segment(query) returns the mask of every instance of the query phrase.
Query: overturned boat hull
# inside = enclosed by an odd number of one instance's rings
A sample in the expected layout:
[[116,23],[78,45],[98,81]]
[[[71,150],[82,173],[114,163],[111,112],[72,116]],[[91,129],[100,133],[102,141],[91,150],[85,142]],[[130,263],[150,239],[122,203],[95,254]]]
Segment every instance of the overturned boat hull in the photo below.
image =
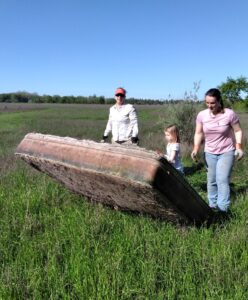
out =
[[28,133],[18,146],[15,154],[20,157],[30,165],[56,179],[72,191],[84,196],[92,201],[98,202],[125,211],[133,211],[159,218],[165,219],[175,223],[193,223],[197,225],[204,223],[212,217],[212,211],[196,192],[181,175],[164,159],[158,159],[156,153],[134,146],[124,146],[98,143],[87,140],[79,140],[71,138],[46,135],[35,133]]

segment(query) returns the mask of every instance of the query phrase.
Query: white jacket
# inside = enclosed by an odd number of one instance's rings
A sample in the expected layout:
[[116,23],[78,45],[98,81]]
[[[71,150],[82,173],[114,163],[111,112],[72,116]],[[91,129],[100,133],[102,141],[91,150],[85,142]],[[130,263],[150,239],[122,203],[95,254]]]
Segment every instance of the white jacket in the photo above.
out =
[[111,131],[112,133],[112,137],[114,141],[126,141],[132,137],[137,137],[138,135],[138,123],[136,111],[133,105],[129,104],[124,104],[118,107],[114,104],[110,109],[108,122],[106,128],[104,132],[104,136],[108,136]]

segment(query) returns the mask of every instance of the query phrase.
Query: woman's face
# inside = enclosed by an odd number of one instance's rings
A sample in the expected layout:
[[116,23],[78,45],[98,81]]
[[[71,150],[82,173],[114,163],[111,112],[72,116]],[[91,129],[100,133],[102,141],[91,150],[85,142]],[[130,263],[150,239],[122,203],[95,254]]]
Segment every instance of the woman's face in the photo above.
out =
[[220,108],[220,104],[216,99],[216,98],[212,96],[208,96],[208,94],[205,98],[205,101],[206,105],[210,111],[214,114],[218,113]]
[[118,105],[122,105],[124,103],[125,97],[123,94],[118,94],[115,96],[116,104]]

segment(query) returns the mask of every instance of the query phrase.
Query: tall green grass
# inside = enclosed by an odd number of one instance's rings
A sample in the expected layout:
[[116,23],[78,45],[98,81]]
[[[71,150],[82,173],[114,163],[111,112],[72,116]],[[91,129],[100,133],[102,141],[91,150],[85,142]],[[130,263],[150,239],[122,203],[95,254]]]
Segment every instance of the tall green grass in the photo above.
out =
[[[38,172],[14,157],[15,147],[27,132],[36,132],[96,140],[100,140],[107,120],[108,111],[104,105],[101,109],[72,107],[66,108],[53,106],[48,109],[23,111],[0,114],[0,231],[0,299],[248,299],[248,247],[247,158],[235,166],[232,181],[232,217],[226,222],[201,228],[189,227],[176,227],[166,222],[143,216],[115,211],[98,204],[89,203],[82,197],[75,195],[47,176]],[[146,109],[138,106],[140,121],[142,146],[152,149],[156,147],[156,142],[163,148],[163,134],[154,122],[161,112],[161,108]],[[196,168],[187,157],[183,157],[184,164],[191,170],[186,177],[200,194],[206,200],[206,173],[204,168]]]

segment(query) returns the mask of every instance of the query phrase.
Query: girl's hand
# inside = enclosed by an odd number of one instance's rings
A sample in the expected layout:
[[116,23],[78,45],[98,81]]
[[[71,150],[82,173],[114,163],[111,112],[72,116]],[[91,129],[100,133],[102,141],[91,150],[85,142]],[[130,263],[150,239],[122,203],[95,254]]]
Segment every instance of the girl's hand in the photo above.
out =
[[158,149],[157,148],[156,153],[161,157],[165,156],[164,155],[162,151]]
[[164,155],[165,159],[166,158],[168,162],[173,164],[174,162],[175,164],[175,160],[171,158],[167,155]]
[[168,155],[164,155],[164,156],[166,159],[166,160],[170,162],[169,156]]

